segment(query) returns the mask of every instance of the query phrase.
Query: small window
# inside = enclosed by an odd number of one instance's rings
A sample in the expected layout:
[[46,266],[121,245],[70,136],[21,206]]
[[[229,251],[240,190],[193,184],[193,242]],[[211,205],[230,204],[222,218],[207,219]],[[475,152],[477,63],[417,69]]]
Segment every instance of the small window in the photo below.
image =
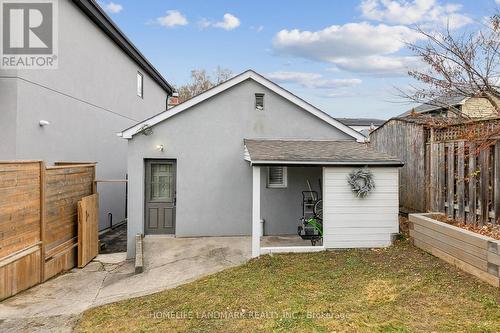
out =
[[256,93],[255,96],[255,106],[256,110],[264,110],[264,94],[262,93]]
[[138,72],[137,75],[137,96],[143,98],[143,76],[142,74]]
[[286,167],[278,166],[272,166],[268,168],[268,175],[267,184],[268,188],[286,188],[287,186],[287,169]]

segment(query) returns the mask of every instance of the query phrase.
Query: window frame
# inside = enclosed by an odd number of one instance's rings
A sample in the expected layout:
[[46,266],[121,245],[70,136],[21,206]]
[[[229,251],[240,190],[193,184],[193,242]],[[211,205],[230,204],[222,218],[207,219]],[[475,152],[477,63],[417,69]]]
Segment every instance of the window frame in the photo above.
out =
[[[142,99],[144,98],[144,76],[141,72],[137,71],[136,80],[136,95]],[[140,83],[140,92],[139,89],[139,81]]]
[[[260,111],[264,111],[265,109],[265,94],[263,93],[255,93],[255,104],[254,106],[256,110]],[[258,98],[262,98],[262,108],[259,108],[257,103],[258,99]]]
[[[267,169],[267,188],[279,189],[283,189],[287,188],[287,167],[285,166],[269,166]],[[282,178],[282,182],[279,184],[273,183],[273,185],[270,181],[271,172],[271,168],[282,168],[282,173],[283,177]]]

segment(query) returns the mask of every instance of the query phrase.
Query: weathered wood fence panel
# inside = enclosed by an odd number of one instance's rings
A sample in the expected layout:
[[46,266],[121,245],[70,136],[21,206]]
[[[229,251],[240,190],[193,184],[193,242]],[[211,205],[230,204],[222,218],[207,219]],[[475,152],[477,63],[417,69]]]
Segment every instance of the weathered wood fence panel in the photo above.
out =
[[427,204],[428,193],[426,187],[426,152],[425,147],[426,133],[423,127],[417,124],[394,119],[389,121],[370,135],[370,144],[377,150],[397,157],[403,161],[405,165],[400,171],[399,177],[400,189],[400,203],[404,209],[411,211],[425,211]]
[[77,260],[76,254],[77,238],[77,201],[83,197],[93,193],[95,176],[95,164],[89,165],[46,167],[42,161],[0,161],[0,299],[6,298],[45,280],[65,270],[75,267]]
[[98,217],[99,197],[97,193],[83,198],[78,203],[78,267],[83,267],[88,264],[91,260],[97,256],[98,252],[98,228],[99,222]]
[[474,176],[477,168],[476,163],[476,157],[474,153],[473,153],[476,149],[476,145],[473,143],[469,143],[468,148],[469,146],[469,156],[468,179],[468,212],[466,220],[467,224],[475,224],[477,220],[477,180],[475,176]]
[[[497,179],[499,175],[496,169],[497,165],[495,152],[500,149],[500,140],[489,147],[482,147],[477,155],[475,144],[463,141],[446,143],[445,151],[442,150],[443,143],[430,143],[430,182],[429,186],[432,194],[431,206],[426,210],[445,213],[451,218],[471,224],[497,223],[497,216],[495,210],[500,200],[498,187],[500,183]],[[447,198],[442,204],[440,197]]]
[[[455,147],[454,143],[447,143],[447,155],[446,153],[447,160],[447,171],[446,175],[447,181],[447,203],[455,202],[455,183],[456,179],[455,174]],[[448,206],[447,213],[450,218],[454,219],[454,211],[453,206]]]

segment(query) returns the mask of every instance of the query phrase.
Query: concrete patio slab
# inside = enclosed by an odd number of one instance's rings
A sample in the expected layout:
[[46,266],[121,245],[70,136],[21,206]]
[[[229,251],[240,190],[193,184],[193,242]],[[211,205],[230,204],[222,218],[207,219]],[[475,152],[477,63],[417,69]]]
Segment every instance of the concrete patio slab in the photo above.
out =
[[272,247],[301,246],[311,246],[311,241],[302,239],[299,235],[281,235],[279,236],[267,236],[261,237],[261,247]]
[[118,264],[126,260],[126,257],[127,253],[125,252],[117,252],[119,253],[101,254],[97,255],[97,256],[93,261],[99,262],[105,264]]
[[145,262],[144,273],[134,274],[133,260],[125,260],[124,253],[100,255],[83,269],[74,269],[6,300],[0,303],[0,332],[71,332],[81,313],[92,307],[125,299],[149,294],[180,285],[219,271],[246,262],[250,257],[250,237],[175,238],[170,237],[144,237],[144,254]]

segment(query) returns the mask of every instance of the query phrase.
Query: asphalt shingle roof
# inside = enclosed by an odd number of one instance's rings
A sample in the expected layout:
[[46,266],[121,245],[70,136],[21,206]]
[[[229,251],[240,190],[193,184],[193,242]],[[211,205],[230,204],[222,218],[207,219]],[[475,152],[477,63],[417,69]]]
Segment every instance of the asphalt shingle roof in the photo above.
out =
[[445,96],[447,97],[442,97],[434,99],[427,103],[422,104],[399,115],[396,117],[404,117],[408,116],[413,113],[424,113],[444,108],[453,107],[457,106],[462,104],[467,97],[461,96]]
[[372,124],[375,126],[379,126],[383,124],[386,120],[370,118],[335,118],[339,121],[349,126],[371,126]]
[[387,154],[376,151],[367,144],[353,141],[315,140],[291,140],[269,139],[245,139],[244,143],[253,164],[266,164],[262,162],[299,162],[321,164],[319,163],[346,165],[352,164],[361,165],[379,164],[390,165],[402,165],[403,163],[398,159]]

